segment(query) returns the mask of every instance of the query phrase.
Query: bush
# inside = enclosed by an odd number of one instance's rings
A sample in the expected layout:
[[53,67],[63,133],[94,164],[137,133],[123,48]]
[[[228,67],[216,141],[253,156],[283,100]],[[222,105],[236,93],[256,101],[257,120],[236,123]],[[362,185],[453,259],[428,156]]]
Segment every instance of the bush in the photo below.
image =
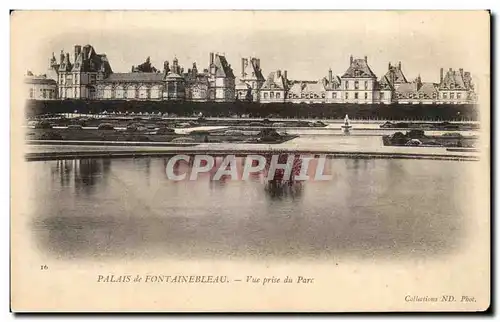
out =
[[50,132],[45,133],[41,135],[40,140],[63,140],[63,138],[61,134],[54,131],[50,131]]
[[269,128],[265,128],[264,130],[263,128],[259,134],[259,136],[266,137],[280,137],[280,135],[275,129]]
[[210,135],[209,131],[201,130],[194,130],[196,131],[192,131],[191,130],[190,135],[198,135],[203,136],[201,135],[205,136]]
[[101,123],[100,125],[99,123],[98,130],[114,130],[114,126],[112,124],[108,123]]
[[35,124],[35,129],[52,129],[52,124],[47,121],[43,120],[45,121],[40,121],[39,123]]
[[407,138],[406,135],[401,132],[395,132],[390,138],[390,143],[393,145],[403,145],[407,142]]
[[160,128],[159,128],[156,133],[158,135],[164,135],[171,134],[175,134],[175,130],[170,128],[164,127]]
[[413,139],[417,139],[425,137],[425,132],[422,130],[410,130],[407,134],[406,136],[409,138]]
[[136,125],[138,124],[133,123],[129,123],[126,128],[126,131],[129,132],[133,132],[137,131],[138,126]]
[[83,129],[82,125],[76,124],[71,124],[66,127],[70,130],[83,130]]

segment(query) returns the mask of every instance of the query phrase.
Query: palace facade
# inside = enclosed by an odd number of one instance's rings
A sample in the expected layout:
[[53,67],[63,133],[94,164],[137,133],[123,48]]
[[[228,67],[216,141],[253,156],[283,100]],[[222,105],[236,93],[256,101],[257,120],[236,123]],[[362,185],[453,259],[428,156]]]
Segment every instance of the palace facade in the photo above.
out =
[[43,75],[35,76],[32,72],[28,71],[24,79],[24,93],[28,99],[37,100],[50,100],[57,99],[57,84],[55,80],[47,77],[47,75]]
[[39,95],[35,88],[30,99],[88,99],[111,100],[158,100],[216,102],[250,101],[264,103],[303,103],[307,104],[324,103],[369,104],[466,104],[475,103],[477,99],[470,72],[450,69],[445,72],[441,67],[439,83],[425,82],[418,76],[410,82],[404,73],[401,62],[394,64],[389,63],[387,71],[382,77],[378,78],[369,65],[368,57],[356,58],[350,55],[348,68],[340,76],[334,75],[332,70],[328,69],[328,75],[318,80],[290,80],[286,70],[275,70],[264,77],[259,57],[241,58],[241,72],[237,78],[225,55],[210,53],[207,67],[200,71],[195,61],[186,73],[176,57],[171,64],[166,60],[162,70],[152,66],[149,57],[141,64],[132,67],[129,73],[114,73],[105,54],[97,54],[91,45],[81,46],[75,44],[73,58],[62,50],[58,61],[53,54],[49,64],[50,68],[46,82],[38,79],[30,82],[45,82],[48,87],[51,77],[56,84],[54,91]]

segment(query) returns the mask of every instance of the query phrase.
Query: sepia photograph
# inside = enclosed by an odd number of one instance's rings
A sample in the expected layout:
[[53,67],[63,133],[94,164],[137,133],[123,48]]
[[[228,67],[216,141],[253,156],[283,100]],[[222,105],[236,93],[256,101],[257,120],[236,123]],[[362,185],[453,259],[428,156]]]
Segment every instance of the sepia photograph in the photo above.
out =
[[11,216],[11,310],[16,313],[41,312],[476,312],[490,308],[490,173],[490,11],[465,11],[174,11],[18,11],[10,13],[11,37]]

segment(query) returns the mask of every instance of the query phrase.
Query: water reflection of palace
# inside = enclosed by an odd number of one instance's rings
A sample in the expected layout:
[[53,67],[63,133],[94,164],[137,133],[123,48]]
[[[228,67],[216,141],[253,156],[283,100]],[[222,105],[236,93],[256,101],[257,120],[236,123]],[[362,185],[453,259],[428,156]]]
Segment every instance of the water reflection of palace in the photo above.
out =
[[102,159],[86,159],[64,160],[55,160],[52,166],[51,171],[53,180],[58,180],[61,186],[66,187],[74,188],[75,193],[82,191],[87,193],[91,192],[94,188],[105,180],[111,169],[111,159],[107,158]]

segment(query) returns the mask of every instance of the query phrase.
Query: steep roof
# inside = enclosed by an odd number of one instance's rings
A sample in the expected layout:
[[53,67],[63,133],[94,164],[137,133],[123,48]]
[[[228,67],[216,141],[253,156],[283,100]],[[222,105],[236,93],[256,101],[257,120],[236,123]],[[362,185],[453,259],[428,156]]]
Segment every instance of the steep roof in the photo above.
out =
[[82,47],[81,50],[77,56],[71,70],[81,72],[103,72],[106,74],[111,74],[112,70],[108,59],[105,54],[97,54],[94,49],[91,45],[87,45]]
[[178,74],[173,72],[169,72],[165,77],[165,80],[172,79],[183,79],[183,77],[182,76]]
[[422,83],[418,91],[419,94],[424,94],[424,96],[431,98],[433,95],[438,93],[437,84],[432,83],[428,82],[423,82],[425,83]]
[[323,92],[326,90],[325,86],[321,80],[318,81],[313,83],[307,83],[304,89],[304,91],[309,92],[318,93]]
[[326,91],[326,86],[325,86],[327,81],[326,78],[324,78],[317,81],[294,81],[288,92],[290,93],[299,95],[303,93],[321,93]]
[[397,65],[391,65],[389,62],[389,65],[387,73],[381,78],[380,82],[386,84],[387,82],[391,85],[394,86],[395,84],[399,84],[408,83],[408,82],[401,68],[401,62]]
[[255,79],[259,81],[265,81],[265,79],[262,73],[262,71],[260,67],[260,62],[257,58],[253,58],[247,59],[244,58],[243,69],[242,73],[245,79]]
[[251,86],[240,79],[239,79],[237,83],[235,85],[235,89],[238,90],[246,90],[251,88]]
[[132,72],[130,73],[114,73],[110,75],[106,78],[98,82],[105,83],[123,83],[138,82],[136,83],[143,82],[147,83],[150,82],[154,83],[163,81],[163,73],[148,73]]
[[[389,79],[387,75],[384,75],[378,83],[377,86],[378,89],[390,90],[394,90],[394,86],[393,82]],[[408,83],[403,83],[406,84]]]
[[464,73],[468,76],[466,77],[465,77],[462,69],[459,71],[455,71],[450,68],[446,73],[446,74],[441,82],[440,81],[439,88],[442,89],[469,89],[470,87],[470,81],[467,77],[471,78],[470,77],[470,73]]
[[410,95],[414,95],[413,99],[419,97],[430,98],[436,97],[438,92],[437,88],[437,84],[432,83],[428,82],[421,82],[417,80],[410,83],[405,83],[400,85],[396,91],[397,94],[404,97],[409,97]]
[[418,89],[417,84],[416,82],[412,82],[410,83],[405,83],[400,85],[396,91],[398,93],[402,94],[413,93],[417,93]]
[[231,67],[224,56],[217,54],[214,59],[214,62],[216,69],[215,77],[220,77],[235,78],[233,71]]
[[287,82],[281,73],[282,72],[271,72],[261,88],[262,89],[277,89],[286,90],[288,85]]
[[353,59],[351,62],[349,67],[343,75],[342,78],[376,78],[376,76],[370,68],[368,64],[367,63],[366,59]]
[[[69,53],[65,53],[67,54],[62,57],[64,57],[61,61],[60,65],[59,66],[59,71],[63,72],[67,72],[72,70],[73,66],[71,63],[69,56]],[[61,54],[62,56],[62,53]]]
[[290,93],[300,95],[302,92],[304,85],[303,83],[298,83],[296,82],[290,87],[289,92]]

